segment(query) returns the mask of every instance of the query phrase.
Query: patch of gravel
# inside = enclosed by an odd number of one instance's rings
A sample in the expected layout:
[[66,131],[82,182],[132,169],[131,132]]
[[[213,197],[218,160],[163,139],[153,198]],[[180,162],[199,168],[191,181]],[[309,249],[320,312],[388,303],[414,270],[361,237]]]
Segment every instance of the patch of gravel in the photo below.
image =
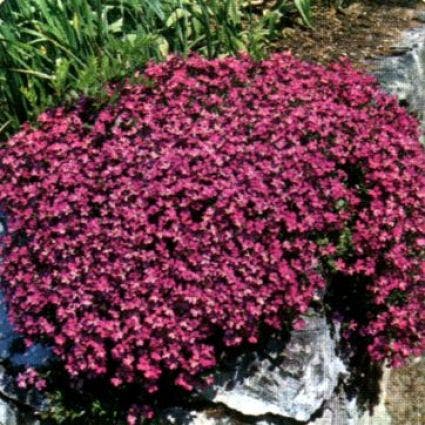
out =
[[405,367],[398,369],[393,369],[391,373],[387,393],[386,406],[393,419],[393,425],[421,425],[425,424],[425,358],[420,358],[413,361]]

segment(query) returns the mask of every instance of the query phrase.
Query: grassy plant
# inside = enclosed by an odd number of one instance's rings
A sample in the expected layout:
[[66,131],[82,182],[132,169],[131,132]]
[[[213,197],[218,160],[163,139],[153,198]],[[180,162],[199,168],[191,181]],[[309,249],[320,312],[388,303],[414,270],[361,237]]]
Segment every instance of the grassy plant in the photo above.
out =
[[149,28],[157,18],[154,2],[136,2],[131,0],[111,2],[72,0],[65,2],[58,0],[31,0],[24,2],[17,0],[9,0],[0,6],[0,127],[4,136],[16,129],[20,122],[34,118],[46,107],[51,106],[79,92],[89,94],[97,90],[102,81],[119,77],[133,68],[141,65],[149,58],[158,58],[165,54],[164,48],[165,42],[156,31]]
[[312,17],[311,0],[294,0],[295,7],[296,7],[304,23],[310,27],[312,27]]
[[14,132],[24,120],[32,120],[46,108],[74,99],[81,94],[98,97],[106,81],[120,79],[133,73],[135,69],[143,67],[148,59],[163,59],[169,52],[185,54],[195,50],[210,57],[246,50],[258,58],[265,55],[269,41],[278,36],[283,17],[288,9],[288,4],[295,5],[306,23],[310,20],[310,0],[282,0],[275,2],[273,6],[254,11],[252,5],[256,1],[230,0],[8,0],[0,3],[0,141]]
[[75,97],[79,93],[90,95],[98,94],[106,81],[122,78],[145,64],[149,58],[162,59],[169,51],[186,54],[193,49],[211,56],[223,53],[233,53],[246,47],[246,36],[242,31],[240,11],[236,0],[195,1],[181,0],[113,0],[107,1],[91,0],[30,0],[23,2],[19,0],[8,0],[0,5],[0,137],[4,138],[16,130],[21,122],[34,119],[45,108]]

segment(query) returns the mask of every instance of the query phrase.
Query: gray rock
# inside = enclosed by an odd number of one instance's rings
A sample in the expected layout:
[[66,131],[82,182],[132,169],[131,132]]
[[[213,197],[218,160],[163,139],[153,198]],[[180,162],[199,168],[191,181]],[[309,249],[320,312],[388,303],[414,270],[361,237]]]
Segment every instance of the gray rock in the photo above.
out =
[[[402,104],[406,105],[410,111],[418,117],[422,124],[422,134],[425,134],[425,25],[406,32],[395,48],[395,55],[376,59],[370,63],[375,67],[375,74],[384,89],[388,92],[397,96]],[[424,136],[421,141],[425,141]]]
[[256,358],[248,364],[238,365],[232,373],[220,374],[213,389],[213,394],[208,395],[209,400],[215,403],[220,403],[246,416],[256,416],[273,415],[295,419],[297,421],[307,421],[331,396],[341,378],[347,375],[347,369],[335,352],[336,346],[336,339],[331,336],[330,328],[326,321],[325,317],[316,313],[312,313],[305,317],[306,328],[302,330],[292,332],[289,343],[277,353],[275,348],[270,350],[276,356],[263,359]]
[[420,22],[425,23],[425,12],[420,12],[416,14],[414,18],[415,19]]
[[[216,386],[216,395],[208,397],[208,403],[197,403],[191,408],[171,408],[163,412],[160,423],[178,425],[391,425],[391,419],[385,408],[385,392],[389,368],[384,374],[384,378],[381,382],[381,394],[380,403],[370,412],[360,407],[357,398],[348,396],[346,389],[346,381],[349,377],[347,369],[341,359],[332,350],[322,345],[324,339],[332,348],[338,344],[338,333],[331,333],[329,323],[324,326],[306,330],[308,338],[299,335],[299,331],[293,332],[289,344],[283,351],[285,359],[276,371],[272,372],[274,379],[261,380],[262,376],[267,374],[268,361],[255,359],[262,366],[247,379],[239,379],[245,373],[240,371],[241,365],[237,367],[233,376],[227,378]],[[335,372],[328,372],[316,378],[306,371],[318,360],[323,361],[330,358],[336,361],[325,365],[328,370],[335,368]],[[295,378],[285,368],[296,353],[301,353],[301,362],[306,361],[304,369],[299,373],[298,365],[293,369],[300,382],[294,383],[290,381]],[[312,394],[312,398],[306,403],[297,403],[297,394]],[[322,317],[318,316],[308,322],[322,324]],[[232,380],[240,383],[230,390],[226,387]],[[293,398],[289,398],[294,386],[299,389]],[[318,380],[323,383],[327,380],[326,390],[322,390]],[[337,380],[328,378],[336,375]],[[280,372],[284,377],[276,377]],[[303,355],[308,352],[307,360]],[[318,342],[312,349],[314,341]],[[289,381],[290,388],[285,387]],[[325,354],[317,354],[322,350]],[[316,396],[315,389],[320,394]],[[287,399],[281,396],[287,394]],[[298,344],[305,348],[300,349]],[[219,398],[217,394],[222,394]]]
[[[203,394],[204,402],[194,404],[193,409],[171,408],[164,412],[161,422],[165,424],[184,425],[242,425],[246,424],[265,425],[390,425],[390,420],[382,400],[372,413],[366,412],[360,407],[356,397],[348,397],[345,387],[350,376],[342,358],[335,353],[339,342],[339,333],[335,326],[327,322],[323,315],[311,312],[305,319],[306,325],[305,329],[292,332],[288,343],[269,347],[270,357],[262,358],[256,355],[253,359],[246,355],[239,358],[232,371],[219,374],[217,383],[211,391]],[[380,390],[385,393],[384,385]],[[383,385],[387,382],[384,378]]]
[[5,368],[0,366],[0,425],[39,425],[39,421],[32,415],[31,400],[21,400],[13,391],[13,387],[11,386],[10,377]]

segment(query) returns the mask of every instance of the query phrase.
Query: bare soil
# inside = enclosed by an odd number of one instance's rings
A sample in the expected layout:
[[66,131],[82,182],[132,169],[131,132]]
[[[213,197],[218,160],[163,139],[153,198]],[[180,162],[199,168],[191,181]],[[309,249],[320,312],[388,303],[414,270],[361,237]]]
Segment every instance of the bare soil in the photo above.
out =
[[425,357],[411,362],[411,364],[401,369],[391,371],[389,387],[387,391],[387,395],[386,406],[393,420],[393,425],[421,425],[425,424]]
[[328,63],[337,59],[342,56],[348,56],[356,66],[364,68],[370,60],[379,56],[396,54],[399,37],[403,31],[422,24],[416,17],[418,13],[425,10],[425,5],[424,1],[404,0],[364,0],[352,2],[349,6],[343,9],[338,9],[327,4],[326,0],[319,0],[314,8],[314,29],[309,29],[295,23],[292,27],[288,27],[283,30],[281,39],[276,43],[276,48],[284,50],[290,50],[297,56],[303,59],[324,63]]

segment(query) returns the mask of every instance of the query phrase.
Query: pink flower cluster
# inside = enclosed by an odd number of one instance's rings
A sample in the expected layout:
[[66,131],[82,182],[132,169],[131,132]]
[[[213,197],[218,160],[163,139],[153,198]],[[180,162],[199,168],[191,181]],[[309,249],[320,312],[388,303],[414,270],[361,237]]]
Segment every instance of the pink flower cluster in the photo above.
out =
[[37,371],[33,368],[29,368],[24,372],[18,374],[17,379],[17,387],[23,389],[27,389],[33,387],[40,391],[45,389],[47,384],[45,379],[41,377]]
[[[339,284],[345,286],[344,276],[365,277],[372,302],[367,323],[358,331],[370,340],[369,351],[375,359],[391,358],[394,362],[425,350],[425,153],[418,140],[418,124],[394,99],[380,91],[374,78],[362,74],[343,61],[327,68],[299,61],[286,52],[258,63],[247,57],[207,60],[194,55],[185,60],[174,56],[164,63],[149,65],[145,72],[146,84],[126,84],[118,99],[94,114],[84,101],[71,110],[60,108],[41,114],[37,128],[27,125],[5,145],[0,157],[0,206],[8,216],[9,235],[3,239],[1,274],[13,324],[28,340],[50,342],[71,376],[87,379],[106,375],[114,387],[137,382],[150,394],[157,393],[161,377],[171,377],[179,388],[191,390],[208,376],[217,361],[215,341],[219,339],[228,347],[258,342],[260,324],[280,329],[285,319],[298,317],[327,283],[323,265],[332,264],[341,277]],[[341,234],[348,240],[349,249],[341,250]],[[402,301],[392,302],[399,293]]]

